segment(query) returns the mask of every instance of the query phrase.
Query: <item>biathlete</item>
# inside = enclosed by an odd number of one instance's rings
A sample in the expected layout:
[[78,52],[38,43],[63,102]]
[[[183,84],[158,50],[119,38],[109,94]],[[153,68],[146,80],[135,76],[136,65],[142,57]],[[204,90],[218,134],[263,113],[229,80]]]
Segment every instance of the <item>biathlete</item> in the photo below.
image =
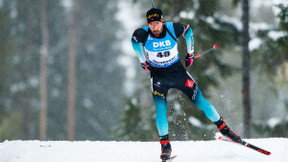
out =
[[[186,70],[180,61],[179,53],[177,47],[177,39],[182,36],[185,38],[187,47],[187,53],[185,60],[186,67],[191,66],[193,62],[194,52],[194,42],[192,30],[189,26],[178,23],[168,22],[164,22],[162,11],[159,9],[151,8],[146,15],[148,25],[135,30],[131,39],[132,45],[137,55],[143,69],[150,72],[151,80],[151,89],[154,101],[156,105],[156,121],[161,147],[161,153],[160,158],[166,160],[170,158],[172,148],[169,139],[168,122],[166,117],[167,111],[167,103],[166,99],[168,90],[171,88],[175,88],[183,92],[196,106],[202,110],[205,114],[218,128],[223,135],[236,142],[241,140],[240,136],[229,128],[223,120],[223,119],[217,112],[213,105],[208,102],[203,96],[196,82]],[[147,60],[144,54],[146,54]]]

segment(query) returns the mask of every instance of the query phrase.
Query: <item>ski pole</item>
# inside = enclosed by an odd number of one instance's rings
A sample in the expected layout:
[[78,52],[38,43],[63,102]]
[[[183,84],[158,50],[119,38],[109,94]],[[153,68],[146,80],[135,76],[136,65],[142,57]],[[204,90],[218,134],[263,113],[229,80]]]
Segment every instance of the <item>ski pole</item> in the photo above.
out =
[[153,0],[151,0],[152,6],[154,9],[155,7],[155,5]]
[[196,55],[196,56],[193,57],[196,58],[197,58],[212,51],[216,49],[217,49],[217,45],[215,44],[214,43],[213,47],[201,53]]

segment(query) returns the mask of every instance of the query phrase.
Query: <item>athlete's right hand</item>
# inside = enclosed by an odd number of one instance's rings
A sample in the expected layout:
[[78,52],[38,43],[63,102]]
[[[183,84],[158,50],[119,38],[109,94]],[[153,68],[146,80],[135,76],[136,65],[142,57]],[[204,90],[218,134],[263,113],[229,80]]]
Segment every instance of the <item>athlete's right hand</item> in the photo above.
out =
[[150,71],[151,67],[149,63],[147,61],[143,63],[141,63],[141,67],[146,71]]
[[191,66],[194,60],[193,61],[194,55],[193,53],[187,53],[186,57],[185,58],[185,63],[186,67],[187,67]]

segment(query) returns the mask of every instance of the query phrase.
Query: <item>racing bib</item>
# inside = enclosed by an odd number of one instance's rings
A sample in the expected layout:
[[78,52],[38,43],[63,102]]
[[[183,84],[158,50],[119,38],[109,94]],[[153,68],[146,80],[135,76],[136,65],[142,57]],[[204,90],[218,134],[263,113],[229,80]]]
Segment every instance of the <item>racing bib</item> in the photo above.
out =
[[[165,68],[170,66],[175,63],[179,60],[178,50],[177,49],[177,41],[174,40],[170,34],[166,31],[166,36],[163,38],[157,38],[153,37],[149,34],[146,42],[144,48],[146,54],[149,62],[151,66],[161,68]],[[172,22],[167,22],[169,23],[165,23],[166,27],[176,38],[175,34],[173,24]],[[146,26],[146,28],[148,32],[148,28]]]

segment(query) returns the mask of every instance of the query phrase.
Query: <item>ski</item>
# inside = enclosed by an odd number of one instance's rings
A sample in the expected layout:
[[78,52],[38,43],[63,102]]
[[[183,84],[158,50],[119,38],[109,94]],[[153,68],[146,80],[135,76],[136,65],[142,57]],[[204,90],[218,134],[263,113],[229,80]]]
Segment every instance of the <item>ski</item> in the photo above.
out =
[[244,146],[254,150],[258,152],[262,153],[269,156],[270,154],[271,156],[271,152],[265,150],[249,143],[244,141],[244,140],[239,141],[241,142],[235,142],[223,136],[219,136],[218,139],[224,141],[235,143],[240,144]]
[[162,160],[162,162],[171,162],[178,156],[176,155],[172,156],[170,158],[166,160]]

